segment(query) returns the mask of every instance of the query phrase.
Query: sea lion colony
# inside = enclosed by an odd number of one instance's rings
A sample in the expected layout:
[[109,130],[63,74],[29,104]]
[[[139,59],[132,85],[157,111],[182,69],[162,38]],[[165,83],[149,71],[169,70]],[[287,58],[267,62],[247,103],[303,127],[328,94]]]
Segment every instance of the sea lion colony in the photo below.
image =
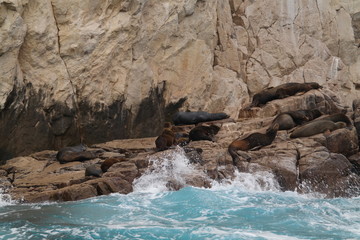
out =
[[[265,146],[272,144],[279,130],[287,130],[294,129],[289,138],[306,137],[345,127],[349,127],[353,124],[345,114],[339,113],[324,117],[319,120],[318,119],[323,113],[316,109],[295,109],[292,111],[279,113],[273,120],[265,133],[259,131],[246,136],[239,137],[229,144],[228,151],[232,158],[235,166],[238,161],[244,160],[249,161],[250,157],[245,153],[248,151],[253,151]],[[219,132],[220,128],[216,121],[230,118],[226,113],[209,113],[202,111],[196,112],[179,112],[173,115],[173,124],[169,122],[165,122],[163,132],[155,139],[156,151],[163,151],[178,145],[184,147],[191,141],[207,140],[208,141],[216,141],[215,135]],[[272,100],[284,98],[313,89],[321,89],[320,85],[316,83],[287,83],[271,88],[267,88],[254,95],[250,107],[260,107]],[[86,159],[90,154],[83,145],[72,147],[68,147],[60,150],[57,157],[60,163]],[[101,166],[102,172],[106,172],[110,166],[120,161],[119,159],[113,159],[105,162]],[[91,175],[95,175],[99,174],[97,168],[90,168],[87,174]],[[191,126],[195,123],[195,127]]]

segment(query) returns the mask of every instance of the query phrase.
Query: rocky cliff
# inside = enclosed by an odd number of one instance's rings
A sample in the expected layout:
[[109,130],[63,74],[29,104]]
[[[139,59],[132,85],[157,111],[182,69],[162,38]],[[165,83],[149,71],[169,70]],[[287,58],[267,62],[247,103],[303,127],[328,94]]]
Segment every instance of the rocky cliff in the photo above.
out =
[[360,2],[353,0],[296,0],[292,1],[280,0],[255,1],[251,0],[133,0],[104,1],[57,0],[0,0],[0,158],[4,159],[45,149],[57,149],[63,146],[76,144],[82,141],[88,144],[119,138],[155,136],[161,130],[163,122],[179,107],[190,110],[223,111],[237,119],[241,109],[257,91],[286,82],[318,82],[326,89],[335,92],[344,106],[350,106],[351,101],[360,96]]
[[[66,157],[61,157],[57,151],[47,150],[26,156],[9,159],[5,165],[0,166],[0,180],[2,191],[13,200],[29,202],[58,201],[71,201],[113,193],[126,194],[157,182],[159,187],[165,190],[178,190],[187,186],[191,186],[208,188],[219,184],[230,184],[244,179],[251,174],[254,178],[253,184],[264,190],[291,191],[323,197],[352,197],[360,195],[360,157],[357,131],[351,120],[360,114],[359,103],[349,114],[348,125],[336,130],[323,132],[307,137],[291,138],[291,130],[278,131],[273,142],[266,146],[244,152],[238,151],[239,157],[236,159],[229,155],[228,146],[234,139],[254,133],[264,133],[275,117],[259,117],[235,120],[227,119],[203,124],[214,124],[221,129],[212,140],[193,141],[182,147],[174,146],[164,151],[158,151],[155,147],[155,137],[116,140],[94,145],[81,152],[68,152]],[[336,106],[331,97],[321,90],[312,90],[304,94],[271,101],[259,113],[279,107],[293,109],[311,102],[317,108],[326,110],[325,106]],[[188,133],[195,125],[174,126],[178,133]],[[334,107],[331,111],[336,112],[344,109]]]

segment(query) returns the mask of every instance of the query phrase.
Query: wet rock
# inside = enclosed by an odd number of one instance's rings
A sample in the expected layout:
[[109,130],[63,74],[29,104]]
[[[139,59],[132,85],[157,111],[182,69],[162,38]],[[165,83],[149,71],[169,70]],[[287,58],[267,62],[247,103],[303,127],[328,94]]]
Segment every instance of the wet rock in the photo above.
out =
[[328,197],[332,197],[349,196],[350,193],[343,190],[352,188],[353,183],[359,180],[359,176],[352,175],[352,165],[346,157],[340,154],[324,152],[315,152],[303,157],[299,161],[299,177],[301,185],[300,186],[302,191],[309,192],[318,192],[324,194]]
[[125,162],[120,162],[116,163],[109,168],[107,172],[107,173],[104,174],[104,177],[111,176],[113,172],[114,173],[118,174],[118,173],[123,175],[125,180],[126,180],[131,183],[132,183],[135,178],[139,176],[138,174],[138,170],[135,163],[127,161]]
[[355,128],[354,127],[350,130],[346,128],[334,131],[326,137],[326,143],[325,145],[327,149],[331,152],[336,153],[340,153],[347,157],[348,157],[358,152],[358,136]]
[[202,154],[203,150],[199,148],[185,148],[185,153],[190,162],[190,163],[194,164],[198,163],[202,165],[204,164],[203,160],[202,159],[201,152]]
[[90,180],[86,182],[62,188],[58,190],[45,191],[38,193],[33,192],[25,195],[23,200],[26,202],[32,202],[55,201],[74,201],[88,198],[96,196],[103,195],[115,192],[119,192],[125,194],[131,192],[132,188],[130,184],[122,179],[118,178],[102,178],[98,179]]

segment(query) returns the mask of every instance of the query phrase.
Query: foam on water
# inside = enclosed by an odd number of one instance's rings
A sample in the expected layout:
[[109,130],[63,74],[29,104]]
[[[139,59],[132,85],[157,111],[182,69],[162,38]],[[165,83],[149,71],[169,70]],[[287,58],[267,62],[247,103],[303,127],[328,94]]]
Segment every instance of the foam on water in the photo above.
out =
[[198,170],[190,164],[181,150],[177,150],[175,154],[166,156],[159,159],[152,159],[153,167],[134,183],[134,192],[127,195],[115,194],[93,198],[75,202],[36,204],[7,204],[0,206],[0,235],[4,239],[186,239],[321,239],[360,239],[360,198],[343,198],[331,199],[317,198],[311,195],[303,195],[293,192],[281,192],[278,184],[273,175],[267,172],[252,174],[237,172],[233,181],[213,182],[210,189],[186,187],[178,191],[168,191],[166,187],[169,177],[185,184],[185,178],[192,174],[199,174]]
[[[139,178],[135,180],[133,186],[134,192],[151,193],[160,193],[168,190],[167,186],[166,186],[169,180],[174,180],[182,185],[186,185],[186,178],[195,174],[206,176],[202,172],[194,167],[189,161],[181,148],[177,148],[175,152],[163,156],[159,158],[151,158],[150,160],[152,167],[148,170]],[[212,182],[212,188],[217,189],[222,189],[231,187],[235,187],[244,191],[280,191],[280,187],[273,174],[269,172],[243,173],[236,171],[234,180],[226,180],[218,182],[209,178],[207,179]]]
[[280,187],[275,177],[272,173],[264,171],[253,173],[242,173],[238,171],[235,171],[235,177],[232,181],[227,180],[220,182],[213,181],[212,185],[215,190],[220,190],[227,189],[236,188],[242,191],[250,192],[265,191],[272,191],[276,192],[280,191]]

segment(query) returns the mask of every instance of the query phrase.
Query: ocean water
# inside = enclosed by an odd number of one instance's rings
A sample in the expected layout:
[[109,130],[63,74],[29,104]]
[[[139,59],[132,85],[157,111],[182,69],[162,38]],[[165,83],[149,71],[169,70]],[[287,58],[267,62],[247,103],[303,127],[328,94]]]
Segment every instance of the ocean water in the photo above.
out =
[[180,182],[187,173],[195,171],[181,153],[164,160],[157,166],[156,171],[148,172],[134,183],[134,192],[127,195],[115,194],[93,198],[75,202],[30,204],[19,204],[13,201],[5,194],[0,194],[0,239],[139,239],[298,239],[360,239],[360,197],[327,199],[318,194],[301,195],[294,192],[281,192],[272,175],[268,173],[261,173],[254,175],[243,173],[237,173],[237,177],[233,181],[224,183],[213,183],[213,187],[209,189],[190,187],[186,187],[178,191],[167,191],[165,185],[166,179],[170,175],[175,176]]

